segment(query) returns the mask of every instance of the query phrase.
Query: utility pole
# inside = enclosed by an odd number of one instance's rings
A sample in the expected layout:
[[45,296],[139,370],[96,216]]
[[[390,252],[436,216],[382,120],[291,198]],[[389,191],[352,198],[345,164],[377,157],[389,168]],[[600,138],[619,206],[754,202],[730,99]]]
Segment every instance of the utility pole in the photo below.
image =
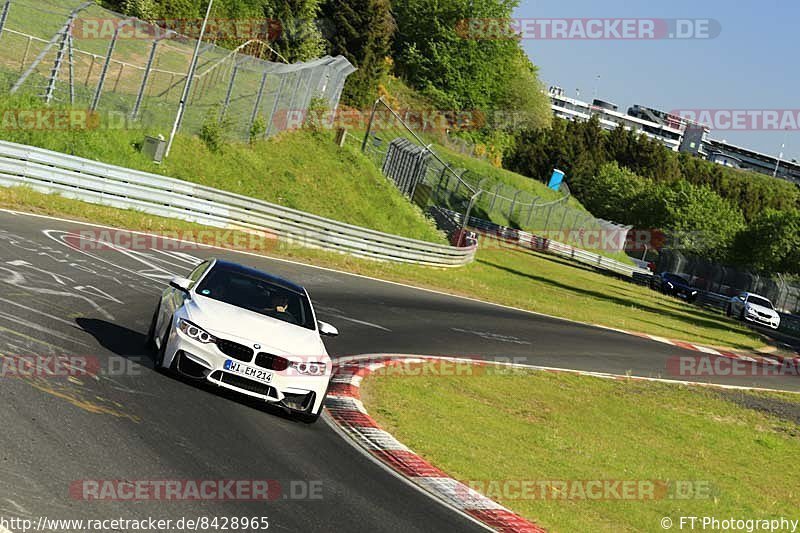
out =
[[213,4],[213,0],[209,0],[207,10],[201,28],[200,33],[194,51],[187,78],[181,98],[173,127],[164,154],[164,158],[168,157],[175,136],[182,120],[185,109],[186,102],[188,98],[198,59],[199,51]]

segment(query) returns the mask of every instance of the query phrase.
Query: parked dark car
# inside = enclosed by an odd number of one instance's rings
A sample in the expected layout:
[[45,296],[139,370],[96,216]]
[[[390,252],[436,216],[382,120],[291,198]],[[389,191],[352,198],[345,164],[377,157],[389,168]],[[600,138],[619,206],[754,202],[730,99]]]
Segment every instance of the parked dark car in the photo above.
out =
[[659,289],[664,293],[684,299],[687,301],[692,302],[696,299],[699,293],[699,289],[691,285],[689,281],[688,276],[669,272],[664,272],[659,275],[660,281]]

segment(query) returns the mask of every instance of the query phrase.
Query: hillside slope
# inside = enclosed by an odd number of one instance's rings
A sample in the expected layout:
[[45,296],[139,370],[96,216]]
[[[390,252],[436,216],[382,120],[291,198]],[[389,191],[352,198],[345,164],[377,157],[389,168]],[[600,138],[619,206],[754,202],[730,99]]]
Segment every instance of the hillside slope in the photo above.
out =
[[[403,197],[369,160],[353,147],[340,148],[334,145],[331,132],[293,131],[251,144],[227,144],[218,152],[211,151],[198,137],[177,136],[169,158],[158,166],[137,150],[147,132],[135,129],[105,129],[101,120],[100,128],[80,131],[28,130],[0,128],[0,139],[32,145],[135,169],[159,174],[230,191],[356,225],[403,236],[435,242],[445,242],[445,238],[416,206]],[[0,117],[20,109],[39,109],[44,107],[42,102],[34,97],[6,98],[0,99]]]

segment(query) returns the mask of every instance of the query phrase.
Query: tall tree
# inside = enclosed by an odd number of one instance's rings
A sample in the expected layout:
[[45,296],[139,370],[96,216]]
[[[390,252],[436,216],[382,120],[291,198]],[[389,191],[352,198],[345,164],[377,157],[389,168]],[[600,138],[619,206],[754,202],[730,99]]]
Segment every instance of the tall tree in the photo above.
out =
[[392,3],[398,29],[393,44],[396,71],[412,85],[434,99],[441,108],[455,110],[480,110],[484,112],[504,111],[530,117],[529,127],[542,127],[550,122],[549,102],[541,90],[535,68],[521,56],[520,42],[516,37],[488,35],[470,29],[480,20],[509,21],[517,0],[451,0],[444,2],[437,0],[396,0]]
[[349,76],[344,88],[343,98],[346,103],[358,107],[365,106],[376,97],[378,85],[388,69],[386,60],[391,50],[391,42],[395,29],[390,0],[327,0],[322,4],[321,11],[326,35],[330,45],[331,55],[344,55],[358,70]]
[[320,9],[319,0],[270,0],[263,8],[264,16],[268,19],[278,21],[280,28],[280,33],[272,44],[273,48],[290,62],[307,61],[321,56],[325,52],[326,44],[317,25],[317,19]]

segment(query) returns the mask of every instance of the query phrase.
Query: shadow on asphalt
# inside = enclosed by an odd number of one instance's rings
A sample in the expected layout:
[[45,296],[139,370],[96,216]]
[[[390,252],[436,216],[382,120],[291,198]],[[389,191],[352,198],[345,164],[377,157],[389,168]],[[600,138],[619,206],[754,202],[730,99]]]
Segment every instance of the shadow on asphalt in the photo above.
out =
[[76,324],[84,331],[93,336],[99,344],[116,355],[132,359],[136,358],[137,362],[141,362],[152,359],[152,355],[145,345],[147,335],[101,319],[80,317],[75,319]]
[[[654,313],[661,315],[667,315],[680,320],[685,320],[688,314],[684,312],[679,313],[671,311],[662,307],[657,307],[645,304],[635,299],[617,296],[613,296],[603,292],[579,288],[544,277],[524,272],[505,266],[494,263],[484,260],[478,259],[478,262],[490,267],[498,269],[512,274],[518,276],[525,277],[538,282],[556,287],[565,291],[592,297],[599,300],[603,300],[626,307],[631,307]],[[723,326],[720,322],[699,317],[692,317],[695,322],[705,327],[723,332],[729,331],[729,328]]]

